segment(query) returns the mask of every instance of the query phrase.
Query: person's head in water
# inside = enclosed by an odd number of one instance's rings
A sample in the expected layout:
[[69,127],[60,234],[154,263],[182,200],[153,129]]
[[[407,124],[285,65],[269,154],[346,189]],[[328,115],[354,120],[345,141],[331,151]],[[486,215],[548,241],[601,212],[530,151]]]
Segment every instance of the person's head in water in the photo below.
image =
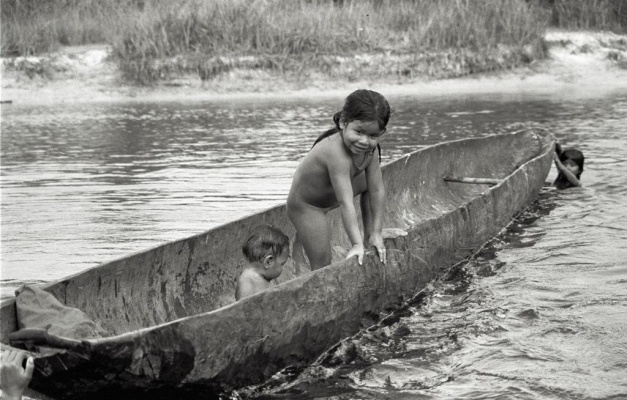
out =
[[581,186],[580,179],[584,169],[584,156],[581,151],[574,149],[563,150],[560,145],[556,143],[554,156],[555,164],[558,170],[558,175],[553,184],[556,187],[561,190],[573,187]]
[[584,156],[582,152],[578,150],[574,149],[570,149],[562,151],[558,154],[560,160],[565,167],[570,171],[578,178],[579,180],[584,169]]
[[352,139],[350,144],[354,144],[353,150],[357,151],[360,149],[370,151],[376,147],[379,137],[384,133],[391,114],[391,108],[384,96],[377,92],[366,89],[360,89],[351,93],[345,100],[342,110],[336,113],[333,118],[336,127],[325,132],[318,138],[314,144],[327,137],[338,132],[347,132],[356,133],[364,137],[360,144],[357,142],[357,135],[348,139]]

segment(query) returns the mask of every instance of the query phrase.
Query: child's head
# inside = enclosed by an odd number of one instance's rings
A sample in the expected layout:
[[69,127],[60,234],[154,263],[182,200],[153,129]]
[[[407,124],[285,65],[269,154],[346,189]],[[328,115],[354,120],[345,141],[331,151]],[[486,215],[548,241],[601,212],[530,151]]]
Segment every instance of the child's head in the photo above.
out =
[[319,136],[314,143],[314,146],[322,140],[336,133],[341,132],[351,123],[356,121],[362,124],[374,125],[375,130],[377,138],[384,133],[391,114],[391,109],[386,99],[379,93],[365,89],[359,89],[350,94],[345,100],[344,105],[341,111],[336,113],[333,118],[336,126],[328,130]]
[[578,179],[579,179],[584,169],[584,156],[582,152],[578,150],[572,149],[567,150],[559,152],[559,158],[563,165],[574,173]]
[[269,225],[261,225],[254,228],[244,242],[242,249],[243,253],[249,262],[253,263],[258,262],[268,271],[264,276],[268,279],[273,279],[277,277],[281,274],[283,266],[289,257],[289,238],[281,231]]
[[384,132],[390,117],[391,109],[386,98],[379,93],[371,90],[363,89],[359,89],[350,94],[345,100],[342,110],[334,116],[335,125],[342,130],[341,124],[347,124],[353,121],[376,122],[381,132]]

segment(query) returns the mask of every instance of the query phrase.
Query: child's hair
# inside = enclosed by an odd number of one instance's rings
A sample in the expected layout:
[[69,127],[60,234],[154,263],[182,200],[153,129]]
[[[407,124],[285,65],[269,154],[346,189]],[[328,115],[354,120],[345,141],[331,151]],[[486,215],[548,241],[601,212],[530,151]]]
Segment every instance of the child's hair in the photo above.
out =
[[380,129],[385,130],[391,114],[392,110],[384,96],[377,92],[365,89],[359,89],[350,94],[345,100],[342,110],[334,115],[333,119],[336,126],[320,135],[314,143],[314,146],[323,139],[341,131],[340,122],[344,122],[349,123],[356,120],[371,121],[377,122]]
[[289,249],[289,238],[280,230],[270,225],[260,225],[253,229],[245,241],[242,248],[243,253],[250,263],[258,261],[263,262],[265,256],[269,253],[276,257],[280,255],[285,251]]
[[562,150],[560,146],[558,154],[560,160],[563,164],[567,160],[571,160],[577,164],[579,168],[578,174],[576,176],[578,180],[583,172],[584,166],[584,156],[582,152],[578,150],[574,149]]

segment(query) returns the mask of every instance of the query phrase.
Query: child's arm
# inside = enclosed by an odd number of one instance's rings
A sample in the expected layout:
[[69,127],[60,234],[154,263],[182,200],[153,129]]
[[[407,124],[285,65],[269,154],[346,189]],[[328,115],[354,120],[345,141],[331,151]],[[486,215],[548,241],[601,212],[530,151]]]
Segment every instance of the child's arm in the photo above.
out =
[[352,244],[352,248],[348,253],[346,259],[357,256],[360,266],[363,261],[364,250],[363,240],[358,223],[357,214],[353,202],[354,198],[352,185],[350,175],[350,159],[343,155],[338,155],[330,157],[328,167],[329,174],[332,186],[339,205],[340,211],[345,229]]
[[[0,387],[2,390],[2,399],[13,400],[20,400],[24,391],[27,387],[32,377],[34,366],[34,359],[23,352],[17,350],[7,349],[3,349],[1,354],[0,373]],[[22,366],[24,360],[27,360],[25,368]]]
[[580,182],[577,178],[571,171],[567,169],[559,159],[558,155],[554,153],[553,157],[555,162],[556,168],[562,173],[573,186],[581,186]]
[[383,183],[382,175],[378,155],[378,149],[366,171],[367,189],[369,194],[370,208],[372,223],[371,232],[366,232],[366,236],[369,237],[369,244],[376,248],[382,263],[386,263],[386,252],[383,241],[382,234],[382,221],[385,205],[385,189]]

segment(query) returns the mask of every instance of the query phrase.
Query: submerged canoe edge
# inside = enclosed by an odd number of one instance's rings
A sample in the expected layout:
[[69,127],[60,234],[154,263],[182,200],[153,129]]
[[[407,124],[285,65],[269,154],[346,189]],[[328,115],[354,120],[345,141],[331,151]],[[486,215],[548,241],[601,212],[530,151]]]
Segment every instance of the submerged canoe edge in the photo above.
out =
[[[304,274],[244,300],[161,324],[106,338],[94,340],[89,354],[61,353],[55,356],[38,358],[36,364],[39,375],[32,381],[35,389],[63,398],[111,396],[117,391],[138,390],[152,398],[149,389],[188,388],[196,394],[220,392],[261,382],[288,365],[306,365],[342,339],[355,334],[363,327],[364,318],[371,322],[398,307],[425,287],[428,282],[444,274],[451,266],[467,257],[502,230],[513,218],[533,201],[542,187],[552,164],[553,138],[543,130],[528,130],[493,139],[508,146],[525,144],[529,147],[518,153],[512,148],[513,161],[502,155],[503,165],[490,169],[490,162],[479,159],[471,172],[485,178],[504,178],[498,185],[461,188],[440,178],[446,175],[461,175],[455,163],[463,164],[495,151],[480,147],[491,145],[490,138],[470,139],[446,143],[413,153],[385,166],[384,177],[390,177],[387,189],[392,199],[384,226],[407,233],[385,239],[389,261],[383,266],[372,253],[359,266],[355,259],[336,263],[322,269]],[[283,218],[283,205],[264,212]],[[331,224],[335,231],[341,228],[338,215],[330,215]],[[410,169],[416,162],[433,167],[418,171]],[[461,159],[448,162],[441,161],[448,152]],[[420,209],[408,210],[407,204],[420,204]],[[486,152],[473,156],[474,151]],[[402,180],[414,182],[404,185]]]

